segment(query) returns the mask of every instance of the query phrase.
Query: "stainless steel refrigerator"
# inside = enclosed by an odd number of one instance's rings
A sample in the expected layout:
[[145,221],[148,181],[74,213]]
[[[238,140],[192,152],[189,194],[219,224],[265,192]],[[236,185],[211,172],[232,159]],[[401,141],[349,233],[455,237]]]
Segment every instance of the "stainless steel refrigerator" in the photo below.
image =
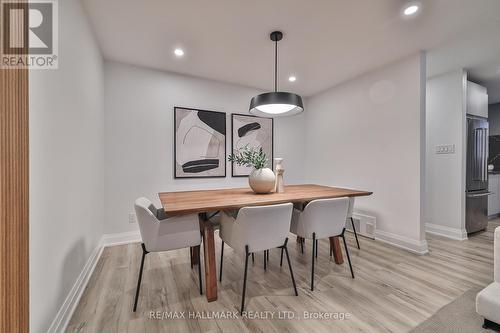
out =
[[467,160],[466,171],[466,229],[467,233],[471,233],[487,229],[488,219],[488,196],[491,194],[488,189],[488,171],[487,167],[488,161],[488,119],[475,116],[467,115],[467,152],[466,156]]

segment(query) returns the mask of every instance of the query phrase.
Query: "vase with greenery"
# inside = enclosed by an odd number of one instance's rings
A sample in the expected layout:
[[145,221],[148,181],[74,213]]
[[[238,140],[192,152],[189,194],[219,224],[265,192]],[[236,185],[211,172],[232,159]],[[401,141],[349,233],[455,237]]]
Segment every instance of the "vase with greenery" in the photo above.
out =
[[249,184],[253,191],[260,194],[269,193],[274,189],[275,183],[275,175],[273,171],[267,167],[268,159],[262,148],[256,148],[245,146],[245,147],[238,149],[235,153],[228,156],[228,160],[231,162],[241,166],[251,167],[253,169],[249,176]]

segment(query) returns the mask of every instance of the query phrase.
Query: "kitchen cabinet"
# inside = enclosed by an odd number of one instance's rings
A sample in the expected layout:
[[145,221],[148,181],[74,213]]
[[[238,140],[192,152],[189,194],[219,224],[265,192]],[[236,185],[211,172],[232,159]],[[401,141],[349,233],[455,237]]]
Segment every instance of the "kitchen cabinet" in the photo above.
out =
[[500,214],[500,174],[491,174],[490,172],[489,177],[489,191],[494,194],[491,194],[488,198],[488,216],[495,216],[499,214]]
[[467,84],[467,94],[466,92],[467,100],[467,109],[466,113],[469,114],[481,117],[488,118],[488,98],[487,89],[475,83],[468,81]]

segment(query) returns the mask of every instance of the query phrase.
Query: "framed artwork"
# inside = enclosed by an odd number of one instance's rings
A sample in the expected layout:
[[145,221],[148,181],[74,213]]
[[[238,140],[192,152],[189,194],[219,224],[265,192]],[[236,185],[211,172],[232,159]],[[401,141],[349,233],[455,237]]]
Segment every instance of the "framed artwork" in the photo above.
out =
[[226,177],[226,113],[188,108],[174,107],[174,178],[197,178],[220,177]]
[[[232,151],[233,155],[237,150],[246,146],[251,147],[258,148],[262,147],[268,159],[268,167],[272,169],[273,167],[273,118],[263,118],[249,115],[239,114],[232,114],[231,128],[232,134]],[[232,177],[245,177],[249,175],[252,170],[252,167],[240,166],[235,163],[232,163]]]

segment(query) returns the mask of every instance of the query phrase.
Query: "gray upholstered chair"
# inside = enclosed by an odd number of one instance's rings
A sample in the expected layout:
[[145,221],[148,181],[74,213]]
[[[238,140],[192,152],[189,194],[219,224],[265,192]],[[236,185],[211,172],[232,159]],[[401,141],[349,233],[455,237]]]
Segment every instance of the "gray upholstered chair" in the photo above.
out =
[[220,269],[220,278],[222,281],[223,254],[224,244],[226,243],[238,253],[245,255],[245,264],[241,308],[241,314],[244,310],[248,262],[249,256],[255,252],[264,251],[266,257],[267,251],[274,248],[280,248],[285,251],[296,297],[298,294],[288,253],[287,246],[288,239],[287,237],[290,224],[293,206],[291,203],[275,205],[263,206],[244,207],[239,210],[236,217],[232,216],[223,212],[220,220],[220,235],[222,242]]
[[351,263],[347,245],[344,235],[345,231],[345,225],[348,213],[349,205],[349,198],[336,198],[334,199],[320,199],[309,202],[302,211],[294,209],[291,223],[290,232],[304,239],[312,239],[312,247],[311,290],[314,290],[314,264],[317,253],[318,240],[324,238],[339,236],[343,238],[344,245],[349,264],[351,275],[354,279],[354,275]]
[[[146,254],[153,252],[160,252],[198,246],[201,244],[201,237],[198,217],[196,214],[176,216],[170,217],[166,215],[163,209],[158,209],[146,198],[140,198],[135,201],[135,210],[139,226],[142,239],[141,246],[143,250],[138,280],[133,311],[136,312]],[[198,264],[199,286],[200,294],[202,294],[202,283],[201,272],[200,249],[198,252]]]

